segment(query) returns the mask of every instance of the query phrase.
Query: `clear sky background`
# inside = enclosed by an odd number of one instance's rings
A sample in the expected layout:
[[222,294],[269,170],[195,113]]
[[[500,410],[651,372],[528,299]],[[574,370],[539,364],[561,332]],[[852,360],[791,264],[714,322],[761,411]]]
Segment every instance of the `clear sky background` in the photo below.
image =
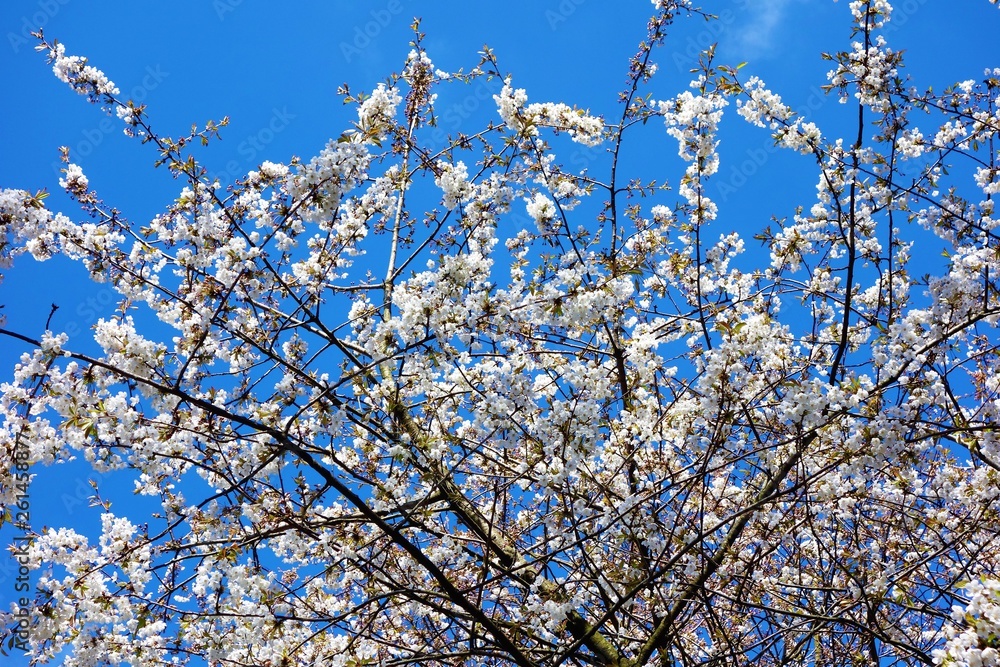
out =
[[[146,104],[151,124],[162,134],[181,136],[194,124],[229,115],[232,123],[201,157],[224,184],[267,160],[285,162],[294,154],[307,159],[350,126],[356,109],[342,105],[336,89],[345,82],[354,90],[369,90],[402,64],[410,48],[412,18],[421,16],[426,49],[438,69],[473,68],[483,44],[489,44],[517,87],[526,87],[530,101],[563,101],[615,119],[621,114],[616,99],[652,8],[649,0],[510,0],[502,2],[388,0],[273,3],[260,0],[173,0],[166,2],[55,0],[5,0],[0,6],[0,75],[4,92],[0,110],[0,187],[52,191],[46,203],[78,220],[83,215],[59,190],[59,146],[66,146],[100,195],[134,221],[148,220],[173,200],[182,186],[164,169],[152,169],[156,151],[122,134],[122,125],[57,80],[28,32],[38,28],[105,72],[127,96]],[[661,69],[651,89],[655,99],[670,98],[685,88],[700,49],[717,41],[719,63],[749,62],[743,72],[760,75],[787,102],[805,112],[828,132],[852,114],[820,91],[830,65],[819,54],[847,47],[850,31],[848,0],[724,0],[704,5],[723,19],[718,22],[681,21],[655,58]],[[985,0],[897,0],[890,45],[903,50],[914,85],[939,90],[956,81],[981,77],[984,67],[1000,66],[997,38],[1000,12]],[[738,131],[723,134],[721,171],[715,178],[720,209],[717,232],[738,229],[749,237],[773,216],[791,215],[795,206],[812,203],[816,172],[794,156],[772,153],[768,133],[747,127],[731,105],[723,125]],[[81,337],[117,300],[109,288],[88,283],[82,270],[60,261],[37,264],[25,257],[5,277],[0,294],[10,329],[39,337],[53,303],[60,305],[51,327]],[[97,510],[87,509],[87,469],[69,466],[41,472],[32,489],[32,527],[70,524],[87,533],[99,525]],[[437,110],[444,130],[474,129],[496,114],[492,96],[502,85],[496,81],[443,98]],[[643,176],[676,183],[682,173],[675,142],[660,127],[657,141],[637,146],[626,158]],[[12,564],[0,553],[0,605],[6,607],[13,596]],[[0,339],[0,383],[24,348]],[[564,160],[586,162],[592,157],[580,153]],[[8,543],[13,533],[0,530],[0,543]]]

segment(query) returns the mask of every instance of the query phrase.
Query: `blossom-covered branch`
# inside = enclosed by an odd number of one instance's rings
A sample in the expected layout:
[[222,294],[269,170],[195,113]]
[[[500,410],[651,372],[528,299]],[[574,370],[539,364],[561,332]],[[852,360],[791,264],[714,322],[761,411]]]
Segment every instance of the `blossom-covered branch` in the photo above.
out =
[[[371,664],[616,665],[994,664],[997,660],[998,550],[1000,241],[996,232],[998,71],[935,93],[904,82],[905,54],[891,47],[892,6],[885,0],[857,0],[844,9],[845,50],[829,54],[830,117],[805,119],[783,94],[707,49],[681,91],[654,66],[679,21],[710,18],[687,1],[657,0],[612,115],[527,93],[488,48],[468,73],[437,70],[418,30],[402,69],[366,93],[343,91],[358,118],[306,160],[264,161],[224,189],[191,146],[215,141],[226,118],[171,139],[88,61],[37,35],[59,79],[118,118],[180,182],[176,199],[142,224],[104,202],[93,179],[67,153],[61,186],[87,217],[82,223],[49,208],[44,191],[0,190],[0,267],[64,256],[116,291],[117,302],[84,342],[59,331],[0,331],[27,350],[0,391],[0,516],[9,523],[28,470],[81,458],[96,470],[93,535],[62,525],[31,533],[30,562],[38,569],[28,647],[35,661],[72,664],[355,665]],[[815,189],[787,192],[789,208],[762,222],[712,196],[728,131],[736,126],[763,134],[815,179]],[[483,79],[496,81],[494,119],[435,144],[437,92]],[[124,483],[159,508],[149,515],[101,499]],[[657,146],[664,159],[638,166],[627,158],[635,141]],[[559,157],[582,146],[595,157],[582,167]],[[10,638],[20,630],[12,610],[2,609]]]

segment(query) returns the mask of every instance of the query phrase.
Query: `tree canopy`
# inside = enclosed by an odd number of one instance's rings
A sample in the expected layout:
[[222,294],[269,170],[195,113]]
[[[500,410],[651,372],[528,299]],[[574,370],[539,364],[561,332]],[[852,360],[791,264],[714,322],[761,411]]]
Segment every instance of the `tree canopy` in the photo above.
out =
[[[64,255],[117,292],[116,314],[96,322],[90,348],[53,329],[42,335],[0,327],[3,338],[31,346],[0,391],[0,504],[14,555],[33,579],[3,613],[6,648],[71,665],[617,665],[988,665],[1000,663],[1000,352],[1000,248],[993,196],[1000,192],[1000,68],[937,92],[906,73],[904,56],[886,37],[894,16],[888,0],[857,0],[844,5],[844,50],[823,55],[831,69],[822,91],[840,105],[832,128],[799,112],[739,63],[721,63],[711,47],[698,54],[686,88],[658,78],[655,62],[669,57],[674,23],[712,19],[689,0],[655,0],[612,118],[561,102],[535,101],[488,47],[462,72],[436,70],[418,23],[404,67],[368,92],[340,91],[358,119],[311,158],[263,162],[230,184],[219,182],[194,148],[216,141],[226,117],[171,138],[154,128],[144,105],[122,95],[109,76],[47,34],[34,35],[58,78],[109,114],[178,181],[178,197],[151,220],[136,220],[103,199],[68,151],[60,184],[87,215],[81,222],[48,208],[45,191],[0,190],[1,266]],[[720,170],[719,143],[734,123],[749,124],[814,177],[815,189],[787,192],[789,212],[724,226],[712,185]],[[34,471],[82,456],[106,484],[126,484],[159,508],[148,514],[108,504],[97,540],[66,526],[31,531],[20,518]],[[435,103],[439,90],[496,81],[494,120],[441,137]],[[636,142],[657,142],[684,162],[676,173],[623,158]],[[576,144],[595,156],[582,165],[562,159]]]

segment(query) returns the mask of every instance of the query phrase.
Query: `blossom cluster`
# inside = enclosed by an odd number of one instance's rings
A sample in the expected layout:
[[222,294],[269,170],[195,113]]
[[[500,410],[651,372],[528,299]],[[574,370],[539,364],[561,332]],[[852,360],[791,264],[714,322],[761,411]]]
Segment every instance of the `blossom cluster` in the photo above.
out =
[[401,97],[396,89],[387,87],[381,83],[361,104],[358,109],[358,124],[360,132],[354,135],[360,140],[379,140],[384,139],[396,112],[396,108],[401,101]]
[[[90,505],[76,516],[93,531],[55,527],[33,533],[32,658],[71,664],[620,664],[692,663],[761,664],[996,664],[1000,617],[1000,436],[1000,301],[996,198],[997,70],[934,94],[896,86],[905,63],[879,36],[893,12],[889,0],[855,0],[844,13],[859,42],[836,54],[830,92],[858,98],[856,108],[827,107],[822,132],[760,79],[714,63],[710,49],[688,90],[666,91],[650,60],[676,20],[701,14],[687,2],[653,1],[654,15],[631,66],[618,125],[562,102],[530,103],[488,50],[469,72],[436,71],[418,35],[401,71],[357,100],[357,123],[310,158],[261,162],[224,189],[183,142],[156,135],[137,106],[117,105],[120,119],[158,139],[147,143],[180,181],[175,200],[142,224],[105,205],[80,166],[68,161],[60,185],[88,216],[80,223],[50,209],[44,191],[0,190],[0,264],[63,256],[118,295],[84,341],[54,328],[38,337],[6,331],[28,347],[0,391],[0,516],[14,516],[22,470],[77,460],[96,471]],[[727,210],[714,192],[730,121],[771,142],[809,176],[801,193],[789,178],[787,207],[761,219],[751,209]],[[435,131],[437,90],[483,77],[505,82],[495,99],[501,120],[445,140]],[[117,92],[103,75],[51,45],[57,76],[104,103]],[[563,159],[557,132],[586,147],[612,145],[581,162]],[[651,167],[628,156],[631,141],[646,141],[659,157]],[[142,502],[120,502],[122,484]],[[743,121],[724,115],[733,100]]]
[[527,104],[527,92],[522,88],[514,89],[508,76],[500,93],[494,96],[501,119],[520,134],[527,136],[537,136],[539,127],[545,127],[568,132],[572,140],[589,147],[596,147],[604,141],[604,123],[601,118],[589,115],[583,110],[574,108],[562,103],[537,103]]
[[738,113],[748,121],[760,127],[768,126],[774,132],[774,136],[779,145],[806,153],[813,151],[820,144],[821,134],[819,128],[813,123],[796,116],[793,110],[782,102],[780,97],[765,88],[763,81],[756,77],[752,77],[742,86],[749,100],[737,99]]
[[49,60],[53,63],[53,72],[59,80],[70,85],[77,92],[82,95],[86,95],[93,101],[104,101],[108,98],[118,95],[120,91],[108,77],[98,69],[88,64],[88,60],[80,56],[67,56],[65,45],[57,42],[47,48]]
[[945,648],[936,650],[934,656],[935,664],[962,667],[991,667],[1000,663],[1000,581],[992,579],[970,581],[965,585],[962,592],[968,601],[964,608],[957,605],[953,607],[951,622],[947,629],[949,639]]

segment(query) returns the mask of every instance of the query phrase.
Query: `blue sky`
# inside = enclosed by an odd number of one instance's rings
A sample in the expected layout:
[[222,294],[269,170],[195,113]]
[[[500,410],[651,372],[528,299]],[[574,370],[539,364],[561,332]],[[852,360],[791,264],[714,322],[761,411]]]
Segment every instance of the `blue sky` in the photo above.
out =
[[[489,44],[517,87],[526,87],[531,101],[564,101],[613,118],[618,116],[617,95],[652,8],[648,0],[516,0],[503,3],[396,0],[271,3],[260,0],[175,0],[161,3],[87,2],[80,0],[8,0],[0,5],[0,72],[5,92],[0,119],[0,187],[51,191],[50,206],[79,219],[79,210],[58,191],[58,146],[67,146],[102,197],[137,222],[150,218],[174,199],[181,186],[163,169],[154,170],[155,151],[123,135],[121,125],[56,80],[28,33],[37,28],[66,44],[68,53],[86,56],[129,96],[147,105],[150,121],[161,133],[173,136],[228,114],[232,123],[201,157],[224,183],[267,160],[286,161],[294,154],[308,159],[348,127],[355,109],[341,105],[336,88],[346,82],[352,90],[369,90],[401,65],[410,48],[412,18],[421,15],[426,49],[438,69],[453,70],[475,66],[481,46]],[[759,75],[788,102],[833,127],[846,110],[820,92],[829,65],[818,54],[846,47],[850,29],[846,0],[725,0],[705,6],[720,16],[719,22],[684,21],[654,58],[661,68],[651,92],[661,100],[684,90],[700,49],[717,41],[719,63],[749,62],[744,72]],[[1000,66],[995,40],[1000,12],[983,0],[909,0],[897,3],[890,44],[904,50],[915,86],[940,88],[959,80],[979,77],[985,67]],[[768,134],[747,128],[726,136],[718,183],[734,186],[720,193],[719,231],[750,224],[747,235],[764,226],[771,215],[790,215],[795,204],[809,204],[816,177],[792,156],[771,154]],[[60,306],[52,326],[80,337],[115,304],[109,287],[88,283],[80,269],[58,261],[39,264],[23,258],[5,277],[0,294],[11,329],[39,336],[54,302]],[[98,525],[97,512],[86,509],[88,472],[81,467],[44,471],[32,489],[32,526],[71,524],[86,532]],[[440,119],[445,130],[496,116],[491,96],[500,88],[496,81],[442,102]],[[626,159],[647,177],[678,179],[683,169],[676,160],[676,143],[661,132],[662,141],[639,147]],[[0,343],[0,382],[23,349],[4,339]],[[6,606],[13,593],[10,569],[0,554],[0,605]],[[729,108],[727,126],[745,125]],[[12,533],[0,531],[0,542],[7,543]]]

